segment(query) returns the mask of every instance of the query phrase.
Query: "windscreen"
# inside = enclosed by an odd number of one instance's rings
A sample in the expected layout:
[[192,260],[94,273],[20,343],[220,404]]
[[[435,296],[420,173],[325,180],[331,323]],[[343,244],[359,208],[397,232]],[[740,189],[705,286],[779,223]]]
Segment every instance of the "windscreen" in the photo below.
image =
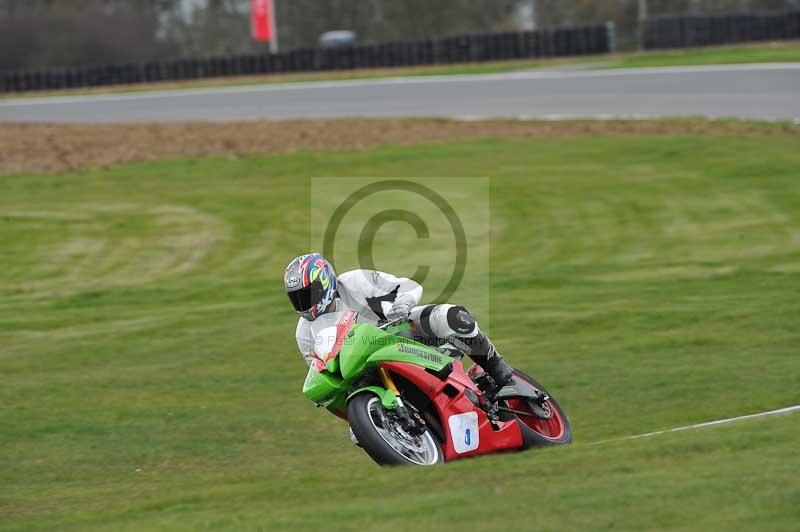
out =
[[315,356],[324,362],[326,362],[337,355],[344,339],[347,333],[357,320],[358,313],[350,309],[323,315],[312,323],[312,332],[314,335],[314,348]]

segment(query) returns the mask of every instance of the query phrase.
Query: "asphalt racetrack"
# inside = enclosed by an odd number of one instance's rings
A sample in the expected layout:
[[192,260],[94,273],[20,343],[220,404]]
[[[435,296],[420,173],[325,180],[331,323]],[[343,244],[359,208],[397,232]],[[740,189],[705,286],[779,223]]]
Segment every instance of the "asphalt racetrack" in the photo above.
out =
[[705,117],[800,121],[800,64],[726,65],[725,66],[587,70],[542,70],[480,75],[424,76],[340,81],[310,82],[99,95],[10,99],[0,102],[0,122],[166,122],[359,117],[442,117],[471,120],[493,118],[536,119]]

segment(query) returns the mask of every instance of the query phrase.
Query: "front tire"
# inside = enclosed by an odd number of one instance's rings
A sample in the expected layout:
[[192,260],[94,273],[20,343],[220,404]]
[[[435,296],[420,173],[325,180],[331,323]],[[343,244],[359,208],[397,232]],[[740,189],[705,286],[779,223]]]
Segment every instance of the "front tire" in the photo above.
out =
[[414,465],[427,466],[444,462],[442,450],[436,438],[428,428],[421,436],[413,436],[405,432],[393,418],[392,412],[384,409],[379,396],[366,392],[357,395],[350,400],[348,406],[348,419],[352,430],[361,446],[374,461],[381,465]]

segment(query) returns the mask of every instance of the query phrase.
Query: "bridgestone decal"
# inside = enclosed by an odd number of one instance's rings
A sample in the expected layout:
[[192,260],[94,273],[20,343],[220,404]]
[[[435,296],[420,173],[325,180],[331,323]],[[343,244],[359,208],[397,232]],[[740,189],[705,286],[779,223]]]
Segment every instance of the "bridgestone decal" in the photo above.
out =
[[444,363],[442,356],[438,354],[433,353],[411,346],[404,344],[397,344],[397,350],[405,353],[414,355],[435,363],[441,365]]

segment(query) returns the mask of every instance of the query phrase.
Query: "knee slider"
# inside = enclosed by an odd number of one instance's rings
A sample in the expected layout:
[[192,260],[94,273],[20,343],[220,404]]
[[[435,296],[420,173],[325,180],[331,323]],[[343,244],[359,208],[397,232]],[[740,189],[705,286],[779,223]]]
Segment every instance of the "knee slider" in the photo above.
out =
[[451,306],[447,311],[447,322],[448,326],[453,332],[455,336],[470,337],[474,335],[477,328],[477,324],[475,318],[462,306]]

